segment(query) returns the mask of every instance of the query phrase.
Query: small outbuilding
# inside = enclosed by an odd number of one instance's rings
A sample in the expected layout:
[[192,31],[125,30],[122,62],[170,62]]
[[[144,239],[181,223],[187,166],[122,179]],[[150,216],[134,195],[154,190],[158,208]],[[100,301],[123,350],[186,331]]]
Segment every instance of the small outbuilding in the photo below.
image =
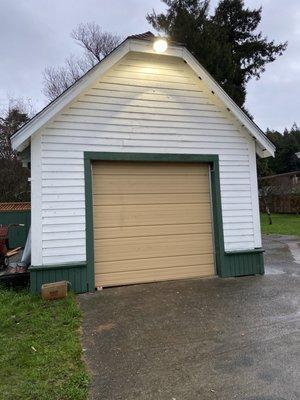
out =
[[184,46],[174,43],[157,43],[157,37],[149,33],[129,37],[104,59],[18,131],[12,138],[13,147],[22,154],[30,149],[31,175],[31,216],[32,248],[31,285],[32,291],[39,291],[42,283],[67,279],[77,292],[93,291],[98,287],[211,276],[230,277],[264,273],[260,226],[256,164],[256,156],[265,157],[274,155],[274,146],[248,116],[237,106]]

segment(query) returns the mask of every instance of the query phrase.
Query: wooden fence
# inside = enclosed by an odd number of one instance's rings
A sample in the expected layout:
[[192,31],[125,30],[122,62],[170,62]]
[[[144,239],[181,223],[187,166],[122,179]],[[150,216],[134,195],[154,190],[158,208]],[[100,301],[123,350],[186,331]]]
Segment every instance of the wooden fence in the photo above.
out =
[[[300,195],[274,195],[268,199],[268,205],[271,213],[281,213],[300,214]],[[260,198],[260,210],[265,213],[265,207],[264,203]]]

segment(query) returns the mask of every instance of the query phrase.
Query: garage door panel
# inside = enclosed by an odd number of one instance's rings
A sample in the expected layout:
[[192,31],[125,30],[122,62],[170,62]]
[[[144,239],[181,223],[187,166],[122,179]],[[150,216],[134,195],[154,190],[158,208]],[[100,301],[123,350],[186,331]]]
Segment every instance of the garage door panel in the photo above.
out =
[[189,234],[198,233],[202,233],[211,234],[212,230],[211,223],[203,223],[199,224],[195,223],[177,225],[173,224],[167,225],[132,226],[126,227],[126,226],[111,228],[95,228],[94,232],[94,236],[95,240],[102,239],[112,239],[126,237],[124,238],[163,235]]
[[207,187],[203,187],[201,193],[189,194],[185,194],[177,193],[170,197],[170,194],[161,194],[157,193],[153,194],[112,194],[108,195],[102,194],[94,194],[94,202],[97,206],[102,205],[126,205],[145,204],[143,205],[152,204],[174,204],[178,203],[182,204],[203,203],[210,203],[210,195]]
[[204,276],[214,275],[214,256],[212,236],[211,210],[209,186],[209,168],[206,164],[104,162],[98,162],[93,165],[93,197],[95,280],[96,286],[105,286]]
[[95,267],[96,273],[101,270],[101,273],[135,271],[141,269],[141,270],[154,269],[160,269],[177,267],[194,266],[199,266],[200,270],[204,266],[209,266],[213,265],[213,254],[209,253],[203,253],[205,254],[185,255],[165,257],[144,258],[132,260],[111,261],[103,262],[99,262],[95,263]]
[[[203,175],[207,176],[208,172],[207,165],[202,165],[198,163],[193,164],[191,163],[173,163],[159,162],[151,163],[137,162],[133,163],[115,162],[102,162],[93,164],[93,175],[152,175],[156,174],[169,176],[170,175]],[[148,166],[151,165],[151,168]]]
[[201,193],[201,187],[207,187],[207,176],[199,175],[187,175],[147,175],[146,180],[144,175],[101,175],[93,180],[93,194],[134,194],[157,193],[161,194],[166,193],[172,194],[181,193]]
[[95,253],[97,261],[131,260],[132,259],[145,258],[182,255],[197,254],[203,252],[212,252],[211,234],[191,234],[189,235],[157,236],[131,238],[111,239],[95,240]]
[[178,267],[162,269],[140,270],[135,271],[119,272],[105,274],[103,273],[96,275],[96,281],[101,282],[101,286],[113,286],[130,284],[135,283],[158,282],[158,281],[171,280],[190,278],[204,277],[208,277],[212,275],[213,265],[206,265],[205,267],[193,266]]
[[190,204],[188,205],[172,204],[164,205],[135,205],[113,206],[94,206],[95,213],[94,222],[94,228],[101,227],[130,226],[147,225],[176,224],[210,222],[211,218],[210,213],[210,208],[209,204]]

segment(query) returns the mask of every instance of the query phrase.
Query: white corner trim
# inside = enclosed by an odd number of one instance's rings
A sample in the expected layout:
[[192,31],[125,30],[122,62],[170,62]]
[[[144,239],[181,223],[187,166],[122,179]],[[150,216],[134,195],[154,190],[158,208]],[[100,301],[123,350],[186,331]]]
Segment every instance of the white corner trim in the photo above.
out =
[[261,232],[260,219],[259,204],[258,191],[257,172],[257,168],[255,143],[253,141],[249,143],[249,154],[250,176],[251,195],[252,211],[253,224],[254,234],[254,243],[256,248],[262,247]]
[[[260,158],[265,158],[270,156],[269,152],[264,148],[261,145],[261,144],[256,141],[255,146],[256,153],[257,153]],[[275,150],[274,153],[272,155],[274,158]]]
[[41,176],[42,172],[41,163],[42,160],[41,155],[41,134],[33,136],[31,140],[31,264],[37,266],[42,264],[42,192],[42,183]]

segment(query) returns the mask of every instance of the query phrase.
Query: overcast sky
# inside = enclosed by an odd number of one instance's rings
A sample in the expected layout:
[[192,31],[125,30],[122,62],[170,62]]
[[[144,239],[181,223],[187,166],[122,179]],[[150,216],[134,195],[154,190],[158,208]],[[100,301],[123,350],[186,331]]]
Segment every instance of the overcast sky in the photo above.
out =
[[[37,112],[47,102],[42,93],[42,74],[45,66],[60,65],[70,53],[78,54],[80,50],[70,37],[70,33],[75,26],[81,22],[95,21],[105,30],[125,36],[146,31],[152,29],[145,19],[145,14],[153,8],[158,11],[165,7],[159,0],[0,0],[0,106],[6,103],[8,96],[31,98]],[[265,72],[259,81],[254,80],[249,83],[246,106],[262,129],[270,128],[282,130],[295,122],[300,123],[300,0],[245,0],[246,5],[250,7],[263,6],[261,29],[269,38],[278,41],[288,40],[289,46],[285,54],[273,63],[268,65]],[[218,0],[212,0],[212,9]]]

